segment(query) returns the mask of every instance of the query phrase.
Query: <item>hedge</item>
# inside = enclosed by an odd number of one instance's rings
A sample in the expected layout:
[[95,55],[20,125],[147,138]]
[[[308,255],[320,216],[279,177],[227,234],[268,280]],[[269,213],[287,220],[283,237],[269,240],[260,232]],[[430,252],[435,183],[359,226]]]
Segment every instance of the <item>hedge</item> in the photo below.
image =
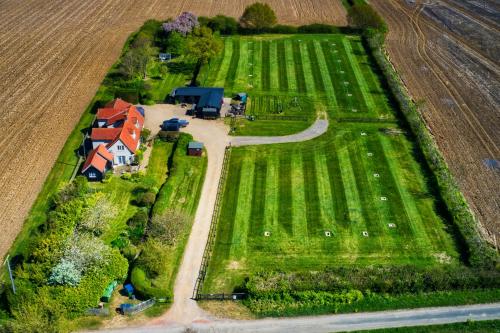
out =
[[159,288],[153,285],[150,279],[146,275],[146,274],[141,268],[137,266],[133,268],[131,275],[131,282],[135,289],[138,296],[144,299],[148,299],[152,298],[159,299],[166,299],[168,303],[172,300],[172,296],[166,288]]

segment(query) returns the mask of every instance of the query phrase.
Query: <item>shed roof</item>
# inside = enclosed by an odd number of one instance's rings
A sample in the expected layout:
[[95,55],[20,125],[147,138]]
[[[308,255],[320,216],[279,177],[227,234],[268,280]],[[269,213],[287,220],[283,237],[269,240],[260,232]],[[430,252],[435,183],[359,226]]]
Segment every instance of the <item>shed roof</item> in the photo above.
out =
[[190,141],[188,145],[188,149],[203,149],[203,143],[194,141]]

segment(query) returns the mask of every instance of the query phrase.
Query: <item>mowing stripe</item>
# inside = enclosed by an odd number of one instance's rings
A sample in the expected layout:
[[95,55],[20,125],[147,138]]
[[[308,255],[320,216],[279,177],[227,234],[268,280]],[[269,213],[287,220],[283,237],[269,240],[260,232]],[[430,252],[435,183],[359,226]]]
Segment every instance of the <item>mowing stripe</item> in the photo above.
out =
[[[403,183],[406,180],[401,175],[399,164],[397,159],[391,158],[386,158],[393,178],[401,181],[395,181],[399,196],[409,221],[411,229],[412,229],[415,237],[421,247],[427,249],[432,249],[434,245],[430,244],[429,238],[424,227],[413,197],[407,190]],[[392,156],[391,152],[393,151],[390,139],[387,136],[379,135],[379,140],[386,156]]]
[[330,106],[337,107],[337,103],[335,94],[335,90],[329,74],[328,66],[325,59],[325,55],[324,55],[319,41],[314,41],[314,46],[318,61],[318,65],[320,69],[320,73],[324,84],[326,95],[328,99],[328,103]]
[[279,168],[279,224],[288,235],[293,236],[293,225],[292,221],[293,217],[292,206],[292,178],[291,171],[292,165],[291,158],[290,154],[276,154],[280,155]]
[[262,70],[262,43],[256,40],[252,40],[253,48],[254,48],[253,55],[253,60],[252,64],[253,70],[253,89],[255,90],[259,90],[263,88],[261,88],[261,84],[262,76],[261,78]]
[[238,65],[240,58],[240,39],[238,38],[233,38],[232,44],[233,48],[230,62],[226,77],[226,81],[225,86],[228,90],[232,91],[233,88],[235,83],[236,75],[238,69]]
[[255,50],[255,45],[256,43],[251,40],[247,39],[246,41],[248,50],[247,63],[247,70],[246,75],[248,79],[248,88],[253,88],[257,79],[255,71],[255,61],[256,57]]
[[324,228],[322,223],[318,184],[318,177],[315,160],[315,156],[314,152],[305,152],[302,154],[303,172],[305,188],[306,218],[307,216],[307,229],[309,237],[317,237],[322,235]]
[[332,83],[334,91],[336,97],[337,107],[342,106],[343,108],[352,109],[352,99],[348,99],[346,87],[343,83],[345,74],[340,73],[341,69],[339,63],[337,62],[338,58],[332,51],[332,47],[331,42],[322,42],[321,45],[322,51],[327,67],[330,78],[330,82]]
[[285,47],[285,40],[282,39],[277,41],[277,47],[278,67],[279,73],[278,77],[279,81],[279,90],[283,92],[289,91],[288,90],[288,84],[287,67],[287,63]]
[[232,186],[226,186],[221,207],[217,233],[216,247],[220,247],[221,249],[214,252],[220,252],[222,258],[229,258],[233,235],[236,211],[238,200],[238,194],[237,190],[240,186],[242,164],[236,155],[237,153],[236,149],[231,158],[229,166],[231,172],[228,173],[228,177],[226,181],[227,184],[232,184]]
[[336,227],[335,222],[334,202],[333,199],[330,185],[331,181],[328,171],[327,162],[324,150],[316,150],[314,155],[317,174],[317,185],[319,201],[319,205],[321,213],[321,217],[323,226],[330,231],[335,232]]
[[250,83],[251,77],[248,76],[248,59],[251,55],[248,51],[248,40],[244,39],[240,39],[239,61],[237,66],[237,70],[235,76],[235,81],[233,87],[233,92],[245,91]]
[[233,46],[233,38],[226,38],[224,41],[224,46],[225,50],[224,53],[224,57],[221,63],[221,65],[218,74],[217,72],[217,77],[214,83],[214,86],[223,87],[225,86],[227,75],[231,60],[232,60]]
[[241,258],[246,255],[246,250],[250,217],[251,212],[254,171],[254,156],[249,155],[243,158],[242,163],[240,186],[238,190],[238,198],[235,216],[234,217],[234,230],[232,236],[232,244],[230,253],[232,258]]
[[353,163],[353,171],[358,191],[362,204],[362,212],[366,228],[369,234],[370,242],[362,242],[362,252],[367,253],[374,252],[379,254],[383,253],[382,248],[381,239],[384,233],[381,223],[379,221],[379,217],[375,208],[374,210],[374,203],[381,200],[375,197],[367,176],[367,171],[360,155],[358,146],[359,144],[359,133],[348,132],[346,136],[350,143],[348,147],[351,162]]
[[301,151],[297,152],[293,152],[291,159],[291,169],[292,191],[292,200],[291,204],[293,213],[292,222],[293,220],[293,235],[301,240],[305,240],[303,235],[307,235],[308,229],[307,210],[306,197],[305,193],[308,188],[304,183],[303,165]]
[[264,217],[264,225],[265,231],[272,231],[273,233],[277,232],[278,228],[279,201],[280,200],[279,195],[279,159],[277,154],[273,154],[269,157],[268,155],[265,187],[265,192],[261,195],[266,196],[265,200]]
[[262,56],[261,79],[261,87],[263,91],[269,91],[271,86],[270,67],[270,42],[265,40],[261,42],[262,51],[261,52]]
[[343,38],[342,42],[348,59],[352,70],[354,74],[362,95],[367,106],[371,112],[378,112],[374,102],[368,86],[362,73],[356,58],[354,57],[350,42],[347,38]]
[[302,58],[302,65],[304,73],[306,89],[310,94],[317,95],[317,92],[315,86],[314,80],[313,71],[310,58],[309,57],[307,46],[305,42],[300,42],[300,46]]
[[278,58],[277,43],[274,39],[270,43],[270,90],[273,92],[277,92],[280,90],[279,75]]
[[350,227],[350,222],[344,185],[341,173],[341,168],[337,153],[338,145],[331,144],[326,146],[329,152],[325,152],[330,182],[330,190],[333,195],[333,202],[335,210],[336,223],[340,228],[346,229]]
[[226,50],[224,46],[221,53],[221,54],[214,59],[210,59],[208,66],[204,66],[204,67],[208,67],[205,74],[204,73],[203,81],[203,85],[208,86],[213,86],[217,76],[221,68],[222,62],[225,56]]
[[313,41],[308,41],[307,44],[307,49],[311,68],[312,72],[312,76],[316,90],[317,91],[323,93],[325,93],[325,87],[322,76],[321,71],[321,69],[318,63],[318,60],[316,52]]
[[307,93],[307,89],[304,70],[303,65],[302,56],[301,43],[297,40],[293,40],[292,43],[293,54],[294,64],[295,76],[297,84],[297,88],[299,93]]
[[255,167],[253,185],[253,190],[251,210],[251,214],[249,222],[249,229],[250,227],[249,237],[263,236],[262,235],[264,227],[264,217],[266,201],[266,185],[265,183],[267,179],[267,159],[264,157],[257,157],[255,163]]
[[291,92],[297,92],[298,88],[297,87],[296,74],[294,68],[294,53],[293,49],[292,42],[290,39],[286,39],[285,41],[284,39],[285,49],[286,63],[286,67],[288,82],[288,90]]
[[[403,231],[403,228],[399,228],[399,222],[393,219],[391,211],[391,204],[380,200],[381,197],[386,196],[388,192],[383,184],[387,183],[387,167],[378,162],[378,159],[368,155],[369,151],[372,155],[374,150],[371,148],[374,144],[378,144],[375,133],[369,133],[364,142],[359,148],[360,155],[363,162],[370,185],[370,192],[372,196],[372,206],[376,211],[379,225],[383,232],[386,238],[391,238],[384,240],[383,244],[386,251],[398,251],[400,256],[407,252],[404,248],[405,243],[400,235]],[[397,228],[393,229],[389,228],[388,223],[393,223],[397,225]],[[375,176],[377,173],[378,177]]]

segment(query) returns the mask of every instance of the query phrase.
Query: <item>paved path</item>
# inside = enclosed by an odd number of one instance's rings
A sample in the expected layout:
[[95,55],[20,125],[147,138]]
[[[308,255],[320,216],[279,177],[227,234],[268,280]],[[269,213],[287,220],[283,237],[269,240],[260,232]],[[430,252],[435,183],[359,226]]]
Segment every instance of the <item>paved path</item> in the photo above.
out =
[[306,141],[317,137],[323,134],[327,131],[328,127],[328,120],[318,119],[312,126],[305,130],[299,133],[291,135],[270,137],[268,136],[243,136],[235,137],[230,141],[233,146],[272,144],[298,142]]
[[236,332],[240,333],[253,332],[275,333],[280,332],[294,333],[305,332],[311,333],[348,331],[411,326],[420,326],[464,322],[470,320],[478,321],[500,319],[500,303],[449,307],[427,308],[418,309],[335,315],[273,319],[251,320],[211,320],[207,319],[193,323],[189,326],[182,326],[174,323],[164,322],[158,322],[157,325],[113,330],[109,330],[106,332],[121,332],[125,333],[132,332],[144,333],[149,332],[185,332],[188,327],[197,332]]

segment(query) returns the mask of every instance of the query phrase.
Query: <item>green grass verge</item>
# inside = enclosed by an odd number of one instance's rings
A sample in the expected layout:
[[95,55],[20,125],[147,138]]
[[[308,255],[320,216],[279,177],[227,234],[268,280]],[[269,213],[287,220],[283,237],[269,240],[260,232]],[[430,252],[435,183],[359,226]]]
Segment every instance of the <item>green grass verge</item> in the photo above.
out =
[[462,323],[458,323],[439,325],[417,326],[386,329],[355,331],[350,331],[354,333],[496,333],[500,332],[500,320],[488,320],[486,321],[469,321]]

